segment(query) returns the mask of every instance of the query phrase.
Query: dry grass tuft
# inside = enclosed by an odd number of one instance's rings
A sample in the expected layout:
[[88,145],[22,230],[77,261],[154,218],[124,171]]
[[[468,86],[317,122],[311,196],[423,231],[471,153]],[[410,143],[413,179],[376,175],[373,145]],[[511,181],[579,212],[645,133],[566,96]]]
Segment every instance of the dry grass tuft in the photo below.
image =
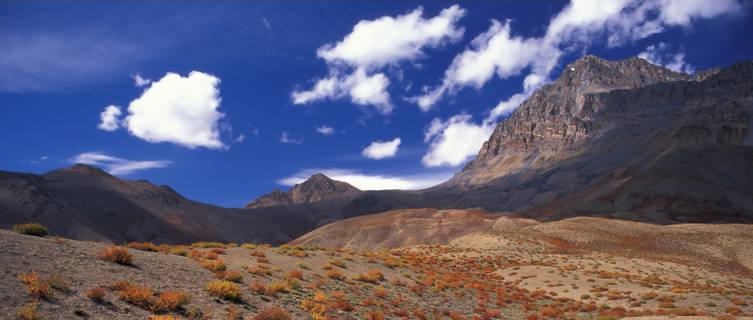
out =
[[220,272],[225,271],[227,267],[224,261],[220,259],[216,259],[218,260],[202,260],[200,265],[204,268],[213,272]]
[[109,246],[103,250],[99,253],[98,258],[103,260],[117,263],[123,265],[132,265],[132,256],[126,248],[118,246]]
[[236,271],[224,271],[226,272],[222,272],[218,273],[218,275],[221,279],[237,283],[242,283],[243,281],[243,277],[240,272]]
[[286,278],[289,279],[295,279],[302,280],[303,278],[303,272],[300,270],[291,270],[286,273]]
[[253,320],[287,320],[291,319],[290,315],[286,310],[279,306],[274,305],[261,310],[257,315],[253,317]]
[[148,242],[139,243],[137,242],[131,242],[126,245],[126,247],[133,249],[151,252],[158,252],[159,250],[158,246],[152,243]]
[[179,320],[179,318],[172,315],[156,315],[155,316],[151,316],[150,315],[149,320]]
[[375,269],[368,271],[368,272],[357,275],[355,279],[359,281],[367,282],[372,283],[376,283],[383,280],[384,278],[382,272],[376,269]]
[[369,320],[384,320],[385,318],[383,313],[377,310],[371,310],[364,315],[364,319]]
[[150,308],[154,312],[177,311],[181,309],[190,302],[190,296],[186,293],[182,291],[167,291],[160,293],[158,298],[153,302]]
[[90,288],[86,293],[86,296],[91,300],[97,303],[103,303],[105,300],[106,295],[106,291],[104,288],[100,287]]
[[34,236],[43,237],[48,236],[49,232],[47,228],[40,224],[34,223],[29,223],[25,224],[17,224],[12,227],[13,231],[21,234]]
[[326,272],[326,276],[329,278],[337,280],[343,280],[344,278],[343,274],[340,272],[336,270],[329,270]]
[[116,284],[118,288],[117,291],[119,299],[126,302],[142,307],[148,307],[152,304],[153,300],[153,291],[148,288],[132,284],[124,281]]
[[215,280],[208,283],[206,287],[210,294],[210,295],[224,299],[234,301],[242,301],[242,296],[240,288],[238,285],[232,282],[224,280]]
[[53,289],[49,282],[44,280],[35,272],[29,273],[22,273],[18,278],[25,284],[28,294],[37,299],[50,299],[53,295]]
[[38,309],[38,302],[32,302],[24,305],[18,309],[16,315],[19,320],[41,320],[42,318],[38,313],[37,309]]

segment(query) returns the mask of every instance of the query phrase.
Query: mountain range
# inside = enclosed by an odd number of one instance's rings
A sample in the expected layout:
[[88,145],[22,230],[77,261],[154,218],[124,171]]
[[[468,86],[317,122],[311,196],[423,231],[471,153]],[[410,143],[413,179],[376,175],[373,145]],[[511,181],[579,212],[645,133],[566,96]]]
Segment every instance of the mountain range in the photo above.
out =
[[[615,62],[588,55],[566,66],[559,78],[530,95],[509,117],[499,123],[476,157],[450,180],[435,187],[417,191],[365,191],[318,174],[284,192],[279,189],[253,200],[243,209],[223,208],[188,200],[169,187],[156,185],[144,180],[123,180],[96,168],[80,164],[39,175],[0,171],[0,227],[7,228],[16,223],[31,221],[46,224],[53,233],[72,238],[115,242],[138,241],[177,243],[204,241],[285,243],[330,222],[332,230],[344,219],[368,221],[363,215],[398,209],[474,209],[465,214],[488,225],[487,219],[511,216],[550,221],[579,216],[607,217],[661,224],[696,222],[753,223],[753,62],[742,62],[731,66],[701,71],[691,75],[672,71],[635,57]],[[420,210],[429,219],[443,219],[450,211],[429,215]],[[381,216],[404,217],[406,212]]]

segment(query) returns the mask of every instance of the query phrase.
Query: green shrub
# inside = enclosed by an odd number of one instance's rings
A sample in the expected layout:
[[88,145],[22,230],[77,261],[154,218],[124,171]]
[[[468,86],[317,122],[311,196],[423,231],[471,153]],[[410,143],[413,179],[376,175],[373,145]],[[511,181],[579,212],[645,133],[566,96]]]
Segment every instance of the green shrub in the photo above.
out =
[[40,224],[34,223],[27,223],[25,224],[18,224],[13,226],[13,231],[22,234],[42,237],[47,236],[49,233],[47,228]]

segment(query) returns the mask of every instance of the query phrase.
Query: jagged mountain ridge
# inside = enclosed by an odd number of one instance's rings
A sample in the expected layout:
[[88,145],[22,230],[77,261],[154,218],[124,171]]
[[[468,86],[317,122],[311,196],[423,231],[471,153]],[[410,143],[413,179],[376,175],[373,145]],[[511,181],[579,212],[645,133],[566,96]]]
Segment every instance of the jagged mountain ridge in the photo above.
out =
[[[300,192],[298,198],[309,202],[242,209],[221,208],[186,199],[167,186],[158,186],[145,181],[121,180],[93,167],[77,166],[40,175],[0,171],[0,227],[8,228],[15,223],[34,221],[46,224],[56,234],[79,239],[113,241],[146,241],[180,243],[207,240],[234,242],[286,242],[327,223],[366,214],[406,208],[483,208],[491,212],[509,212],[539,220],[554,220],[576,216],[602,216],[665,224],[685,222],[753,222],[753,100],[753,62],[747,62],[690,76],[672,72],[641,60],[609,61],[587,56],[575,62],[554,83],[542,88],[500,123],[476,159],[448,182],[430,189],[417,191],[355,191],[332,197],[306,197],[311,191]],[[583,75],[567,73],[583,69]]]
[[334,180],[320,173],[316,173],[302,183],[294,185],[291,189],[285,192],[276,189],[269,193],[263,195],[246,205],[245,208],[255,208],[271,206],[299,204],[319,201],[341,196],[360,192],[361,190],[345,182]]

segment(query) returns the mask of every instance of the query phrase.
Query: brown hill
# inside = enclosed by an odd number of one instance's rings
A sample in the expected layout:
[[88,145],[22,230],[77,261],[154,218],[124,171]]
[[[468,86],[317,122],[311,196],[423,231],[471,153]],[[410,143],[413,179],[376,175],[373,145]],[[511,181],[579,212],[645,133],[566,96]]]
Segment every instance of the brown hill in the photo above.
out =
[[294,185],[291,189],[286,192],[275,190],[267,194],[263,195],[246,205],[245,208],[254,208],[272,206],[299,204],[320,201],[346,195],[360,192],[360,190],[345,182],[333,180],[320,173],[316,173],[304,182]]

